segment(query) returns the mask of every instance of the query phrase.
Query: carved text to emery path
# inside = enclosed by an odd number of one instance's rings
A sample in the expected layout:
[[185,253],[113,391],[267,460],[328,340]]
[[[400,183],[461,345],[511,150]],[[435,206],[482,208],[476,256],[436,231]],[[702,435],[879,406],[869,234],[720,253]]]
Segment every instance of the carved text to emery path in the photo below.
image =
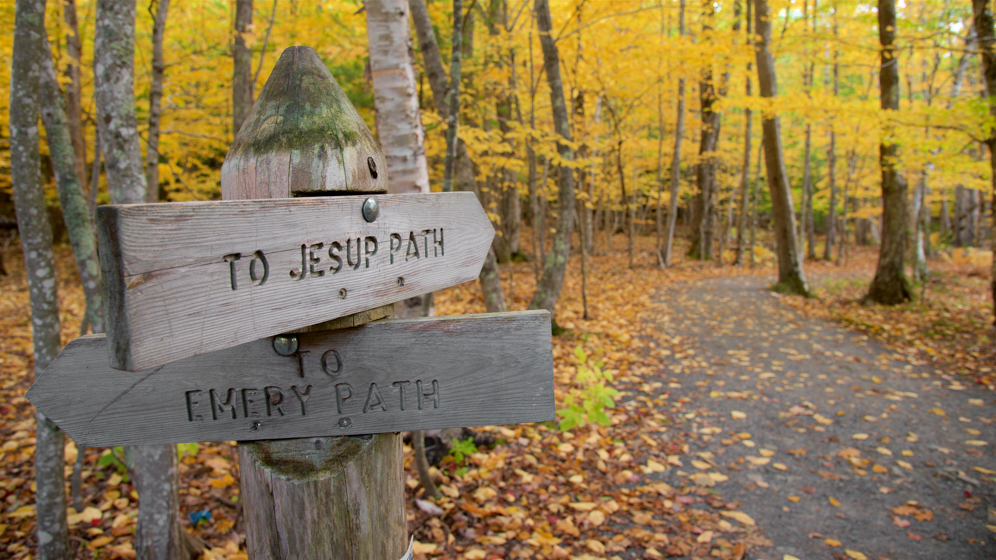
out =
[[[300,266],[289,270],[289,276],[293,281],[335,275],[342,272],[368,269],[379,264],[391,265],[445,256],[444,228],[413,230],[403,233],[390,233],[385,241],[373,236],[360,236],[329,242],[305,243],[300,245]],[[263,251],[258,250],[251,254],[234,253],[221,256],[222,262],[228,266],[230,287],[233,291],[247,285],[262,286],[271,278],[270,263]]]
[[367,414],[385,412],[435,410],[441,407],[439,380],[418,380],[412,381],[405,380],[379,385],[375,383],[353,384],[342,382],[326,388],[325,399],[315,400],[311,398],[319,391],[312,385],[270,386],[249,388],[201,389],[189,390],[184,393],[184,403],[187,420],[191,422],[273,418],[289,416],[303,416],[334,411],[336,415]]

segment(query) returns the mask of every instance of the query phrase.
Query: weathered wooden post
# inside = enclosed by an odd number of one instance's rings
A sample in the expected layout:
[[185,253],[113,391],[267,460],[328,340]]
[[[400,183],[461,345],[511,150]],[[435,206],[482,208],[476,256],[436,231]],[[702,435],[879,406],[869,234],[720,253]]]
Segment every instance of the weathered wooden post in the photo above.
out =
[[[249,556],[255,560],[338,558],[345,559],[401,559],[408,545],[404,490],[402,441],[398,433],[370,435],[318,437],[296,439],[245,441],[239,443],[241,487]],[[291,47],[284,51],[234,141],[222,169],[222,197],[226,200],[387,193],[387,163],[371,132],[312,47]],[[351,326],[392,315],[393,305],[388,305],[337,321],[338,325]]]
[[98,236],[107,307],[108,335],[83,336],[69,343],[26,393],[29,400],[83,447],[238,440],[249,555],[254,559],[403,559],[407,538],[400,431],[550,421],[555,415],[549,312],[536,311],[378,321],[389,316],[394,302],[477,279],[495,232],[474,193],[386,194],[385,163],[372,135],[312,48],[294,47],[284,52],[243,126],[221,172],[224,201],[104,206],[98,209]]

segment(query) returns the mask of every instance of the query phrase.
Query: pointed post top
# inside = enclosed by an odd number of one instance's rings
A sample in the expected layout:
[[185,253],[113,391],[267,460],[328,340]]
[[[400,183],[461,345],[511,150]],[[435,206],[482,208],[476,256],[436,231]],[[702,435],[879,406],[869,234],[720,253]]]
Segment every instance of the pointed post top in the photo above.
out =
[[388,185],[386,160],[368,127],[314,49],[306,46],[295,46],[284,50],[235,139],[222,166],[221,185],[223,199],[278,198],[314,195],[329,192],[386,192]]

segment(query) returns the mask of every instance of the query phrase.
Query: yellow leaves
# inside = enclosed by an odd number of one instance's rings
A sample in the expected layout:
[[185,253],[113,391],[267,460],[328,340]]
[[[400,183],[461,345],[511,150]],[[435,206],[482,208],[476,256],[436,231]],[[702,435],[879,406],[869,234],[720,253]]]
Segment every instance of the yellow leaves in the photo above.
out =
[[746,419],[746,415],[744,412],[738,411],[732,411],[731,413],[731,417],[736,420]]
[[438,545],[433,543],[422,543],[417,540],[415,540],[412,544],[414,554],[428,555],[434,553],[436,550]]
[[853,440],[861,440],[859,441],[867,440],[870,436],[866,433],[856,433],[851,436]]
[[988,445],[988,442],[980,440],[968,440],[964,443],[968,445],[979,447]]
[[704,461],[694,460],[690,463],[696,468],[702,470],[707,470],[713,467],[712,465]]
[[655,473],[661,473],[665,472],[666,468],[665,466],[650,458],[648,458],[646,466],[641,466],[641,470],[646,474]]
[[831,547],[838,547],[842,545],[843,544],[839,541],[835,539],[829,538],[827,538],[823,540],[825,544]]
[[841,502],[834,497],[830,496],[832,497],[829,497],[829,502],[832,506],[837,507],[841,506]]
[[472,495],[475,501],[482,503],[497,496],[497,491],[493,488],[489,486],[480,486]]
[[572,502],[567,504],[570,507],[576,511],[580,511],[584,512],[593,510],[598,505],[593,502]]
[[102,536],[94,539],[87,544],[87,548],[91,550],[96,550],[105,546],[113,542],[113,537]]
[[222,478],[218,479],[212,479],[211,482],[212,487],[221,489],[232,485],[236,482],[234,478],[227,472]]
[[775,455],[775,452],[771,450],[763,448],[759,450],[760,455],[764,457],[771,457]]
[[697,537],[696,542],[700,544],[706,544],[710,543],[713,537],[713,531],[705,531]]
[[786,471],[788,470],[786,465],[782,463],[773,463],[771,468],[782,471]]
[[876,448],[877,452],[883,455],[889,456],[893,455],[892,451],[887,448],[880,446]]
[[24,505],[26,506],[21,506],[12,512],[7,514],[6,515],[8,519],[20,519],[28,517],[34,517],[36,513],[35,507],[32,505]]
[[933,408],[928,410],[929,413],[945,417],[947,416],[946,412],[939,408]]
[[799,496],[791,495],[787,497],[788,500],[795,503],[798,503],[801,499]]
[[982,467],[980,467],[976,466],[972,469],[983,474],[990,475],[996,475],[996,471],[995,471]]
[[909,470],[913,470],[913,466],[909,463],[905,461],[899,460],[897,460],[896,463],[901,468]]
[[744,458],[746,458],[752,465],[757,466],[761,466],[766,465],[770,462],[770,458],[763,458],[748,456]]
[[847,557],[853,560],[868,560],[866,555],[858,551],[846,549],[845,553]]

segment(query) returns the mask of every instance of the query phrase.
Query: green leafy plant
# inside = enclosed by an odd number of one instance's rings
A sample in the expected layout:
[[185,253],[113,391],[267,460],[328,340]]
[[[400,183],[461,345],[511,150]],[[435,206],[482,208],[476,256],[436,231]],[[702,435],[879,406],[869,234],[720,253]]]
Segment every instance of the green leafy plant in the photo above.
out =
[[574,351],[577,363],[576,387],[572,389],[565,399],[565,407],[556,412],[561,417],[559,428],[565,431],[591,423],[607,426],[611,424],[611,419],[604,409],[615,407],[614,398],[618,396],[619,392],[607,384],[613,382],[612,373],[603,370],[604,363],[593,361],[579,344]]
[[128,468],[124,461],[124,448],[119,446],[110,449],[98,459],[97,466],[100,467],[113,466],[122,477],[123,481],[128,482]]
[[192,443],[187,443],[177,444],[178,460],[182,460],[185,454],[188,454],[195,458],[199,449],[199,444],[195,442]]
[[466,458],[466,456],[477,452],[478,448],[474,443],[473,438],[467,438],[463,440],[454,440],[453,445],[449,452],[458,468],[455,469],[454,474],[461,476],[467,473],[468,468],[463,464]]

